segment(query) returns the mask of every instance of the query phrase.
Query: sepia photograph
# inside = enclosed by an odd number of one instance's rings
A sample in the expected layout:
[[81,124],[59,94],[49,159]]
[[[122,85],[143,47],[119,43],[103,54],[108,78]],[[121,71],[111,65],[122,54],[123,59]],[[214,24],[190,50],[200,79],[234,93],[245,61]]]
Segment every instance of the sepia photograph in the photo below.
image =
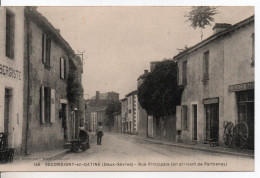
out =
[[251,172],[255,171],[255,6],[249,6],[62,6],[0,6],[0,172],[35,171],[99,171],[175,171],[208,171],[228,171]]

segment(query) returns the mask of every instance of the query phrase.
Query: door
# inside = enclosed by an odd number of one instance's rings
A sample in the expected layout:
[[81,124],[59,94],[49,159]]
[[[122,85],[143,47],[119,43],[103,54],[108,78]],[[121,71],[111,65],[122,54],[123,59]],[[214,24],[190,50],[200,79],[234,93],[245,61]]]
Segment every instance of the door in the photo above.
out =
[[249,149],[254,149],[254,90],[251,90],[247,91],[237,92],[238,112],[238,122],[239,122],[243,121],[247,123],[248,127],[248,142],[247,144]]
[[9,132],[10,128],[9,130],[11,118],[10,119],[11,112],[10,114],[11,109],[10,106],[12,94],[11,96],[11,89],[7,89],[6,87],[5,92],[5,96],[4,111],[4,134],[5,132],[7,136],[6,141],[7,141],[6,144],[8,148],[8,140],[11,133]]
[[64,139],[67,140],[68,139],[68,135],[67,130],[68,129],[67,126],[67,114],[66,110],[67,106],[66,104],[62,104],[61,114],[62,118],[62,126],[64,130]]
[[205,105],[206,113],[206,139],[207,141],[212,139],[217,140],[218,140],[219,130],[219,118],[218,103],[216,104],[211,104]]
[[197,105],[193,105],[193,140],[197,140]]

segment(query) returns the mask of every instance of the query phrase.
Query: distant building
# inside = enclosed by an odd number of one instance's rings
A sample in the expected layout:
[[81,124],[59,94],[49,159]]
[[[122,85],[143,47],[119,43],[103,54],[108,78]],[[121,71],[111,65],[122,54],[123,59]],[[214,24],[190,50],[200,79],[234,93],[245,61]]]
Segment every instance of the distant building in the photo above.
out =
[[121,116],[122,124],[122,128],[121,132],[123,133],[127,133],[127,122],[128,112],[127,105],[128,107],[127,103],[128,105],[127,100],[127,98],[122,99],[120,100],[121,104]]
[[119,101],[119,93],[113,92],[101,93],[98,91],[96,91],[96,96],[92,97],[89,102],[93,105],[94,104],[98,105],[102,104],[106,104],[110,101]]
[[254,145],[254,59],[254,15],[234,25],[220,24],[216,24],[213,29],[214,31],[213,35],[185,51],[172,58],[178,62],[178,84],[184,86],[181,102],[181,106],[177,106],[177,132],[183,142],[206,143],[213,138],[218,140],[221,145],[224,141],[223,139],[224,129],[223,125],[226,121],[230,121],[234,124],[242,121],[246,122],[248,126],[248,147],[253,149]]
[[97,116],[97,112],[91,112],[90,115],[90,131],[91,131],[95,132],[97,128],[98,120]]
[[137,90],[136,90],[129,93],[125,96],[127,99],[127,110],[128,110],[126,122],[127,122],[127,133],[132,134],[137,134],[138,132],[138,112],[137,114],[138,109],[138,105]]

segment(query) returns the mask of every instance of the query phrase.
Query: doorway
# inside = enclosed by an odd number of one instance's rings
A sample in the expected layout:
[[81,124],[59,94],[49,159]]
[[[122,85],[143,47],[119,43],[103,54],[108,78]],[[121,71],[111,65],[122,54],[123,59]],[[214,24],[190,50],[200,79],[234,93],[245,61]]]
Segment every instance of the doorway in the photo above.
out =
[[247,123],[248,127],[248,137],[247,144],[249,149],[254,149],[254,90],[248,90],[250,91],[246,91],[238,92],[237,95],[238,115],[238,122],[239,122],[243,121]]
[[197,141],[197,105],[195,104],[196,105],[192,105],[193,113],[193,140]]
[[217,140],[218,140],[219,130],[219,108],[218,103],[213,103],[215,104],[209,104],[205,105],[206,115],[206,141],[208,141],[212,139]]
[[11,133],[9,132],[11,131],[10,127],[10,123],[12,119],[11,120],[11,115],[12,107],[11,109],[12,97],[12,90],[7,88],[5,88],[5,94],[4,111],[4,133],[6,133],[6,138],[7,136],[6,141],[7,141],[6,144],[8,148],[9,139],[10,139],[9,137]]
[[61,107],[61,112],[62,126],[64,130],[64,140],[68,140],[68,133],[67,128],[68,130],[67,123],[67,112],[66,107],[67,109],[67,104],[63,104],[62,102]]

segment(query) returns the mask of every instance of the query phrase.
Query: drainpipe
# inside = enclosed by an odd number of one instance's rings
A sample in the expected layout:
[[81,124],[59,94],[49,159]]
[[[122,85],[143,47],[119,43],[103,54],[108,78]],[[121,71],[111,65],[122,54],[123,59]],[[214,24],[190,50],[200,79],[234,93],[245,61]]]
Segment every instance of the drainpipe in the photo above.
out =
[[30,100],[30,43],[29,45],[30,39],[30,34],[29,29],[30,23],[28,18],[26,18],[26,37],[27,35],[26,40],[27,40],[26,43],[28,64],[27,69],[28,76],[27,79],[28,77],[27,86],[28,84],[27,91],[27,110],[26,127],[25,144],[25,155],[28,155],[28,139],[29,123],[29,119],[30,105],[29,107],[30,103],[29,104]]

